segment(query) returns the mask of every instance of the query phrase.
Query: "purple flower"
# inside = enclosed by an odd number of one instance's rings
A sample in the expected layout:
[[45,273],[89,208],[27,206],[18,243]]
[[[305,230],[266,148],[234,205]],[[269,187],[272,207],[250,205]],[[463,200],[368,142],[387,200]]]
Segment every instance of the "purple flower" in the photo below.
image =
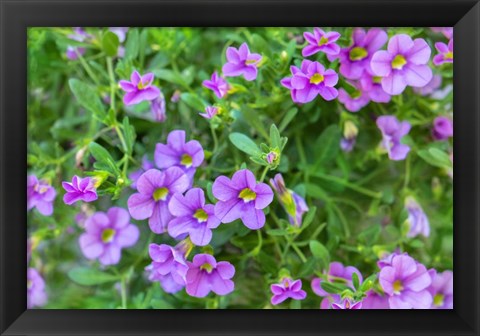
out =
[[137,181],[144,172],[150,169],[154,168],[154,163],[150,161],[146,155],[142,158],[142,167],[139,169],[129,174],[128,178],[132,181],[131,186],[134,189],[136,189],[136,183]]
[[212,75],[210,80],[204,80],[202,84],[205,87],[213,91],[218,98],[223,98],[227,93],[230,88],[228,82],[215,71]]
[[[332,262],[329,267],[329,271],[327,273],[327,281],[331,282],[335,281],[337,282],[341,282],[350,287],[353,287],[352,273],[356,273],[359,279],[359,283],[363,283],[363,279],[362,275],[358,269],[352,266],[345,266],[339,262]],[[329,296],[329,294],[322,289],[321,284],[324,280],[320,278],[314,278],[311,283],[312,289],[317,296]]]
[[370,65],[375,75],[383,77],[381,83],[385,92],[391,95],[397,95],[403,92],[407,85],[414,87],[422,87],[428,84],[432,77],[432,71],[428,65],[431,52],[429,45],[421,37],[413,40],[407,34],[399,34],[392,37],[388,44],[387,51],[384,50],[378,51],[373,55]]
[[432,32],[441,33],[448,39],[454,38],[453,37],[453,27],[431,27]]
[[149,275],[148,274],[148,279],[153,282],[159,282],[163,290],[167,293],[172,294],[176,293],[184,288],[185,287],[184,283],[183,285],[179,284],[174,280],[172,275],[170,274],[165,275],[161,275],[157,273],[151,272],[153,269],[152,263],[145,268],[145,269]]
[[170,132],[167,138],[167,144],[158,143],[155,150],[154,159],[157,167],[161,169],[165,169],[173,166],[181,168],[187,175],[192,182],[197,167],[201,165],[204,159],[204,152],[200,143],[194,139],[185,143],[186,133],[182,130],[175,130]]
[[47,294],[45,290],[45,284],[44,280],[37,270],[33,268],[28,268],[27,273],[27,308],[31,309],[37,306],[43,306],[47,301]]
[[127,33],[129,29],[128,27],[110,27],[109,30],[110,31],[117,35],[118,39],[119,37],[119,42],[122,43],[125,41]]
[[345,138],[342,138],[340,141],[340,148],[345,152],[350,152],[352,151],[354,146],[355,146],[356,140],[356,138],[349,139]]
[[307,60],[303,60],[300,68],[291,65],[290,69],[293,76],[282,79],[281,84],[285,87],[291,90],[292,101],[299,103],[307,103],[313,100],[317,95],[321,95],[325,100],[329,101],[335,99],[339,93],[334,87],[338,81],[338,74],[332,69],[325,70],[324,66],[318,62],[314,62]]
[[290,223],[295,226],[300,227],[302,223],[302,218],[303,214],[309,210],[309,209],[304,199],[293,191],[287,188],[286,188],[284,180],[281,174],[276,174],[274,179],[270,179],[270,184],[277,194],[277,196],[282,206],[288,214]]
[[322,29],[318,28],[314,28],[313,33],[308,32],[304,32],[303,36],[309,44],[302,50],[302,56],[306,57],[310,56],[319,52],[324,52],[325,54],[336,55],[340,52],[340,48],[335,42],[341,37],[340,33],[333,31],[325,33]]
[[333,309],[357,309],[362,309],[362,301],[354,302],[353,302],[348,299],[345,299],[340,303],[333,302],[331,305]]
[[447,117],[441,116],[434,118],[432,133],[432,136],[437,140],[445,140],[453,136],[453,124],[452,120]]
[[353,148],[356,142],[356,140],[358,133],[358,129],[356,125],[352,122],[349,120],[347,120],[344,125],[344,133],[342,138],[340,144],[341,149],[346,152],[350,152]]
[[54,188],[46,181],[42,180],[39,181],[35,175],[31,175],[27,177],[27,211],[31,210],[32,208],[36,207],[39,212],[44,216],[48,216],[52,215],[53,211],[53,203],[56,196],[56,192]]
[[382,145],[387,151],[390,159],[395,161],[400,160],[404,160],[410,150],[410,147],[401,143],[402,137],[406,135],[410,131],[411,125],[406,121],[401,122],[394,116],[381,116],[377,118],[376,123],[378,127],[382,133],[383,140],[382,141]]
[[169,212],[177,218],[170,221],[168,225],[168,233],[174,238],[182,237],[188,234],[193,244],[200,246],[205,246],[211,241],[212,235],[212,230],[220,225],[220,220],[214,215],[214,205],[210,204],[205,204],[205,198],[203,190],[199,188],[193,188],[184,195],[177,193],[172,197],[168,205]]
[[[73,60],[77,60],[79,57],[79,55],[84,55],[86,50],[84,47],[67,46],[66,55],[68,59]],[[74,34],[72,34],[68,35],[69,38],[75,41],[82,42],[87,38],[91,36],[85,32],[83,28],[79,27],[75,27],[74,30]]]
[[131,75],[130,81],[125,80],[121,80],[119,83],[120,86],[126,93],[123,99],[124,105],[132,105],[137,104],[143,101],[150,101],[156,99],[160,94],[160,90],[156,87],[152,85],[154,78],[154,73],[148,73],[142,76],[135,70]]
[[205,113],[199,113],[199,115],[207,119],[211,119],[216,115],[218,114],[218,108],[213,106],[207,106],[205,110]]
[[231,263],[224,261],[217,262],[213,256],[208,254],[197,254],[194,257],[192,262],[187,262],[189,268],[186,277],[186,291],[190,296],[199,297],[206,297],[211,290],[218,295],[226,295],[230,293],[234,290],[234,283],[231,279],[235,273],[235,268]]
[[166,119],[166,105],[164,96],[161,91],[160,92],[157,98],[151,101],[150,106],[151,104],[151,112],[154,120],[161,123],[165,121]]
[[371,290],[366,293],[367,295],[362,301],[362,309],[389,309],[390,307],[388,301],[388,296],[384,295],[381,295],[372,290]]
[[91,177],[82,178],[75,175],[72,179],[72,182],[62,182],[62,185],[66,192],[63,198],[65,204],[70,205],[76,202],[81,200],[85,202],[92,202],[98,199],[98,198],[95,186],[95,180],[90,178]]
[[444,63],[453,63],[453,39],[451,39],[448,44],[448,47],[445,43],[441,42],[437,42],[435,43],[435,47],[439,53],[433,57],[433,61],[434,65],[438,66]]
[[413,88],[413,91],[423,96],[431,95],[438,89],[439,89],[442,83],[442,77],[439,75],[433,75],[431,80],[424,87],[418,88]]
[[407,197],[405,201],[405,207],[408,213],[408,217],[407,221],[409,225],[409,232],[407,233],[407,237],[414,237],[420,234],[426,237],[429,237],[430,231],[430,226],[428,218],[423,210],[413,197]]
[[271,305],[277,305],[289,298],[296,300],[301,300],[305,299],[307,295],[305,291],[301,289],[302,287],[302,282],[300,279],[296,280],[293,280],[289,278],[285,278],[278,284],[272,284],[270,288],[273,295],[271,299]]
[[260,54],[255,53],[251,53],[247,44],[243,43],[239,49],[232,47],[228,47],[226,51],[227,63],[223,65],[222,69],[224,76],[232,77],[242,75],[247,81],[251,81],[256,79],[258,71],[257,67],[262,57]]
[[326,55],[331,62],[336,58],[339,58],[340,62],[340,73],[348,79],[355,80],[360,79],[365,74],[374,75],[369,64],[374,53],[378,50],[387,42],[388,38],[386,32],[381,29],[373,28],[365,32],[365,30],[361,28],[355,28],[352,35],[353,42],[351,46],[342,49],[337,56]]
[[120,261],[121,255],[121,250],[126,247],[131,247],[136,243],[139,237],[139,229],[134,225],[130,223],[130,216],[126,210],[118,207],[112,207],[106,213],[102,212],[97,212],[87,219],[85,226],[86,232],[79,237],[79,242],[82,252],[87,259],[99,259],[99,262],[104,265],[111,265],[116,264]]
[[[186,276],[188,268],[185,256],[185,245],[181,243],[174,248],[165,244],[158,245],[153,243],[149,245],[149,254],[152,261],[151,265],[149,267],[150,274],[149,279],[153,281],[165,281],[167,289],[173,290],[179,287],[180,285],[182,289],[186,282]],[[164,278],[168,276],[179,286],[171,286],[174,284],[169,284],[169,279]]]
[[253,230],[259,229],[264,226],[265,220],[265,213],[261,210],[265,208],[273,201],[273,192],[267,184],[263,183],[257,183],[254,174],[248,169],[236,171],[231,180],[225,176],[221,176],[217,177],[213,184],[212,191],[214,196],[219,200],[216,204],[214,210],[216,216],[220,219],[222,223],[230,223],[237,219],[241,219],[245,226]]
[[179,102],[181,94],[182,93],[178,90],[175,90],[171,97],[171,102],[175,103]]
[[408,255],[406,252],[402,253],[401,254],[399,249],[398,249],[392,253],[383,256],[383,258],[378,261],[377,264],[380,269],[384,268],[382,267],[390,266],[392,265],[392,261],[395,256],[402,255]]
[[432,301],[432,296],[427,288],[432,284],[432,279],[425,266],[417,262],[408,255],[395,255],[392,260],[391,266],[386,266],[382,268],[379,274],[379,282],[383,290],[389,297],[389,304],[391,309],[427,309],[431,307]]
[[437,309],[453,309],[453,271],[445,271],[442,273],[435,273],[433,277],[431,286],[428,289],[433,298],[432,308]]
[[391,101],[391,96],[384,91],[381,84],[382,77],[373,76],[369,74],[364,74],[360,80],[361,88],[362,86],[363,91],[367,93],[371,101],[378,103],[387,103]]
[[360,83],[356,83],[351,82],[349,83],[355,90],[351,95],[341,87],[338,91],[338,99],[345,107],[348,111],[353,112],[358,112],[362,108],[366,106],[370,101],[370,96],[363,88]]
[[168,203],[174,193],[182,193],[187,190],[190,182],[187,176],[179,167],[171,167],[162,172],[156,169],[151,169],[142,174],[137,181],[137,188],[138,192],[130,196],[128,200],[128,208],[131,215],[134,219],[141,220],[149,218],[149,225],[151,230],[155,233],[160,234],[166,232],[169,221],[173,218],[168,209]]

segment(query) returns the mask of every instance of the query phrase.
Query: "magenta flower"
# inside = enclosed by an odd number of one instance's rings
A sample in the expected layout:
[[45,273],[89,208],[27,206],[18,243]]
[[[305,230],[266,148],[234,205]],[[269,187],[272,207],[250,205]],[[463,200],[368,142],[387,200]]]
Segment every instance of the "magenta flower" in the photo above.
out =
[[387,103],[391,101],[391,96],[383,90],[381,83],[382,78],[370,75],[365,73],[360,80],[360,84],[363,90],[363,91],[367,93],[371,101],[378,103]]
[[254,174],[248,169],[236,171],[231,180],[225,176],[221,176],[217,177],[213,184],[212,191],[214,196],[219,200],[216,204],[214,210],[216,216],[220,219],[222,223],[230,223],[237,219],[241,219],[244,225],[253,230],[259,229],[265,225],[265,213],[261,210],[265,208],[273,201],[273,192],[267,184],[263,183],[257,183]]
[[168,233],[174,238],[182,237],[189,234],[192,243],[198,246],[205,246],[211,241],[212,235],[212,230],[220,225],[220,220],[214,215],[214,205],[210,204],[205,204],[205,198],[203,190],[199,188],[192,188],[184,195],[177,193],[172,197],[168,205],[171,214],[177,218],[170,221],[168,225]]
[[343,137],[342,138],[340,142],[340,146],[343,151],[348,152],[352,151],[355,144],[358,133],[358,129],[356,125],[351,121],[347,120],[344,125]]
[[136,243],[139,237],[139,229],[134,225],[130,223],[130,216],[126,210],[118,207],[112,207],[106,213],[102,212],[97,212],[87,219],[85,226],[86,232],[79,237],[79,242],[82,252],[87,259],[98,259],[101,264],[106,265],[113,265],[119,263],[121,256],[121,250],[126,247],[131,247]]
[[302,223],[302,218],[303,214],[309,210],[309,209],[305,201],[302,197],[286,187],[284,180],[281,174],[276,174],[274,179],[270,179],[270,184],[277,194],[277,196],[282,206],[288,214],[289,220],[290,223],[295,226],[300,227]]
[[98,199],[98,198],[95,186],[95,180],[90,178],[91,177],[82,178],[75,175],[72,179],[72,182],[62,182],[62,185],[66,192],[63,198],[64,204],[70,205],[76,202],[81,200],[85,202],[92,202]]
[[[358,269],[352,266],[345,266],[339,262],[331,262],[327,274],[327,279],[329,282],[336,281],[340,281],[344,283],[349,287],[353,287],[352,274],[356,273],[358,276],[360,284],[364,281],[362,275]],[[325,297],[330,295],[329,293],[325,292],[321,286],[323,280],[320,278],[314,278],[311,283],[312,291],[319,296]]]
[[437,140],[445,140],[453,136],[453,123],[451,119],[447,117],[441,116],[434,118],[432,133],[432,136]]
[[109,30],[110,31],[117,35],[118,39],[119,37],[119,42],[122,43],[126,40],[126,36],[129,29],[128,27],[110,27]]
[[370,95],[364,90],[360,83],[356,83],[351,82],[349,83],[355,90],[351,95],[341,87],[338,91],[338,101],[342,103],[348,111],[353,112],[358,112],[362,108],[366,106],[370,101]]
[[401,122],[394,116],[381,116],[377,118],[376,124],[382,133],[383,140],[382,141],[382,145],[387,151],[388,155],[390,159],[396,161],[405,159],[410,150],[410,147],[406,145],[401,143],[402,137],[406,135],[410,131],[411,125],[406,121]]
[[171,102],[176,103],[180,101],[181,93],[179,90],[175,90],[171,97]]
[[337,55],[327,55],[328,59],[331,61],[339,57],[340,65],[340,72],[345,78],[353,80],[361,79],[364,74],[368,74],[373,75],[370,65],[370,62],[374,53],[381,48],[387,42],[388,38],[386,32],[381,29],[373,28],[365,32],[365,30],[361,28],[355,28],[352,35],[353,43],[349,47],[341,49],[340,53]]
[[32,268],[28,268],[27,273],[27,309],[32,309],[32,308],[45,305],[47,301],[47,294],[45,290],[45,281],[36,269]]
[[136,189],[136,183],[137,181],[144,172],[150,169],[154,168],[154,163],[150,161],[146,155],[142,158],[142,164],[141,168],[133,172],[128,175],[128,178],[132,181],[131,186],[134,189]]
[[211,119],[216,115],[218,114],[218,108],[213,106],[207,106],[205,110],[205,113],[199,113],[199,115],[207,119]]
[[151,101],[150,105],[152,114],[153,120],[161,123],[165,121],[166,119],[166,104],[164,96],[160,90],[158,97]]
[[148,275],[148,279],[152,282],[159,282],[163,290],[167,293],[172,294],[176,293],[181,290],[186,286],[184,285],[178,284],[173,278],[172,274],[163,275],[153,272],[152,273],[153,268],[152,263],[145,268],[145,269]]
[[408,213],[407,221],[409,225],[409,232],[407,233],[407,237],[414,237],[421,234],[426,237],[429,237],[430,231],[430,226],[428,218],[423,210],[413,197],[407,197],[405,201],[405,207]]
[[317,95],[321,95],[325,100],[329,101],[335,99],[339,93],[334,87],[338,81],[338,74],[332,69],[325,70],[324,66],[318,62],[314,62],[307,60],[303,60],[300,68],[293,66],[289,67],[293,76],[282,79],[281,84],[285,87],[291,90],[292,101],[299,103],[307,103],[313,100]]
[[340,48],[335,42],[341,37],[340,33],[333,31],[325,33],[322,29],[318,28],[314,28],[313,33],[308,32],[304,32],[303,36],[308,43],[309,44],[303,48],[302,53],[303,57],[307,57],[320,52],[320,51],[330,55],[336,55],[340,52]]
[[39,213],[45,216],[50,216],[53,212],[53,203],[56,196],[56,192],[54,188],[46,181],[42,180],[39,181],[35,175],[31,175],[27,177],[27,211],[31,210],[32,208],[36,207]]
[[189,179],[193,181],[193,177],[197,168],[201,165],[204,159],[204,152],[200,143],[194,139],[185,143],[186,133],[182,130],[175,130],[170,132],[167,138],[167,144],[157,143],[155,151],[154,158],[157,168],[164,169],[172,167],[179,167],[188,175]]
[[367,295],[362,301],[362,309],[388,309],[390,308],[388,300],[388,296],[384,295],[381,295],[372,290],[371,290],[366,293]]
[[453,37],[453,27],[431,27],[432,32],[441,33],[448,39],[454,38]]
[[435,47],[439,53],[433,57],[433,61],[434,65],[438,66],[444,63],[453,63],[453,39],[451,39],[448,44],[448,46],[444,43],[443,42],[439,42],[435,43]]
[[377,263],[378,267],[381,269],[384,267],[393,265],[392,264],[392,261],[395,256],[401,255],[408,256],[408,255],[406,252],[402,253],[401,254],[399,249],[396,249],[395,251],[389,254],[384,255]]
[[395,255],[392,260],[391,266],[386,266],[382,268],[379,274],[379,282],[383,290],[389,297],[389,304],[391,309],[427,309],[431,307],[432,301],[432,296],[428,290],[432,282],[431,277],[425,266],[417,262],[408,255]]
[[442,77],[439,75],[433,75],[431,80],[424,87],[418,88],[413,88],[414,92],[424,96],[432,95],[437,89],[439,89],[442,83]]
[[370,65],[375,75],[383,77],[381,83],[385,92],[391,95],[397,95],[403,92],[407,85],[414,87],[422,87],[428,84],[432,77],[432,71],[428,65],[431,52],[429,45],[422,38],[418,38],[412,41],[411,37],[405,34],[399,34],[392,37],[388,44],[387,51],[383,50],[377,51],[373,56]]
[[258,72],[257,66],[263,57],[259,54],[255,53],[251,53],[247,44],[243,43],[239,49],[232,47],[227,47],[226,53],[227,63],[223,65],[222,71],[224,76],[233,77],[243,75],[246,81],[251,81],[256,79]]
[[362,301],[354,302],[348,299],[344,299],[343,301],[339,303],[333,302],[331,305],[333,309],[342,309],[340,310],[347,309],[362,309]]
[[150,101],[156,99],[160,94],[160,90],[156,87],[152,85],[154,78],[154,73],[148,73],[142,76],[135,70],[131,75],[130,81],[122,80],[119,83],[120,86],[126,93],[123,99],[124,105],[132,105],[137,104],[144,101]]
[[428,289],[433,298],[432,309],[453,309],[453,271],[445,271],[442,273],[435,273],[433,277],[431,286]]
[[271,305],[277,305],[289,298],[296,300],[301,300],[305,299],[307,295],[305,291],[301,289],[302,287],[302,282],[300,279],[296,280],[293,280],[289,278],[285,278],[278,284],[272,284],[270,288],[273,295],[271,299]]
[[186,275],[186,291],[190,296],[199,297],[206,297],[211,290],[218,295],[226,295],[230,293],[234,290],[234,282],[231,280],[235,273],[235,268],[231,263],[224,261],[217,262],[213,256],[208,254],[197,254],[194,257],[192,262],[187,262],[189,268]]
[[227,93],[230,88],[228,82],[215,71],[212,75],[210,80],[204,80],[202,83],[203,86],[213,91],[218,98],[223,98]]
[[[153,243],[149,245],[149,254],[152,262],[149,268],[150,274],[150,280],[159,281],[165,281],[168,288],[172,290],[176,288],[185,286],[188,267],[185,257],[185,245],[181,243],[176,246],[175,248],[165,244],[158,245]],[[164,277],[169,277],[179,286],[169,286],[168,279]]]
[[174,193],[182,193],[186,191],[190,182],[186,174],[179,167],[171,167],[162,172],[156,169],[151,169],[142,174],[137,181],[137,188],[138,192],[130,196],[127,203],[130,214],[134,219],[140,220],[149,219],[149,227],[155,233],[160,234],[166,232],[169,221],[173,218],[168,209],[168,203]]
[[[84,55],[86,50],[84,47],[67,46],[66,55],[69,60],[77,60],[79,57],[79,55]],[[83,28],[79,27],[75,27],[74,30],[74,34],[72,34],[68,35],[69,38],[75,41],[81,42],[86,41],[84,40],[91,36],[85,32]]]

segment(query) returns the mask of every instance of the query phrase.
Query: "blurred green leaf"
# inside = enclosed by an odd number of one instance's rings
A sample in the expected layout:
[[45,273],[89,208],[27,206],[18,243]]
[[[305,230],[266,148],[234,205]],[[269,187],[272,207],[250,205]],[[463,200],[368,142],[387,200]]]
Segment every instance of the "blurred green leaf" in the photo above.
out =
[[120,276],[115,275],[97,270],[83,267],[79,267],[73,269],[68,272],[68,275],[70,279],[78,284],[88,286],[96,285],[120,280]]
[[108,31],[103,35],[102,42],[102,48],[106,55],[110,57],[113,57],[117,55],[118,51],[119,44],[119,40],[118,36],[114,33],[110,31]]
[[247,136],[241,133],[238,133],[234,132],[229,135],[229,138],[232,144],[240,150],[252,156],[257,156],[261,154],[261,152],[259,148],[255,142]]
[[105,111],[104,106],[101,101],[99,96],[96,92],[90,85],[86,84],[81,81],[77,79],[70,79],[69,82],[70,89],[71,89],[79,104],[90,112],[99,119],[102,121],[106,114]]

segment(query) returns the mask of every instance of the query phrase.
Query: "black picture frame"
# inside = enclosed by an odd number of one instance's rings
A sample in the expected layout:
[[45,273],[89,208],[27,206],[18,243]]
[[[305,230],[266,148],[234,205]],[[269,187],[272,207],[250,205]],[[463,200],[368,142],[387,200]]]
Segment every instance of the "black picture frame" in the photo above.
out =
[[[393,334],[398,335],[479,335],[480,269],[479,173],[480,93],[480,3],[471,0],[431,1],[367,0],[289,1],[226,1],[206,0],[188,1],[104,0],[63,1],[55,0],[0,0],[0,20],[1,28],[0,51],[0,201],[0,331],[2,335],[230,335],[318,335],[322,334],[355,335]],[[26,29],[33,26],[454,26],[455,50],[454,81],[455,138],[454,203],[454,266],[455,274],[453,310],[402,311],[398,310],[354,311],[316,310],[161,310],[26,310],[26,213],[25,209],[26,171]]]

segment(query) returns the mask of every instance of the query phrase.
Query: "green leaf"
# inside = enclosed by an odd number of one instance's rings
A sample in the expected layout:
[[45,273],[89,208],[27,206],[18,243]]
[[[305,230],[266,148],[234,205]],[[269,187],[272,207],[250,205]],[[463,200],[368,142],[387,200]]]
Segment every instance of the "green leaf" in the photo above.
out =
[[359,278],[357,273],[355,272],[353,272],[352,275],[352,283],[354,287],[354,289],[359,289]]
[[152,71],[155,75],[158,78],[166,81],[171,83],[180,85],[188,89],[188,85],[181,75],[171,70],[165,69],[158,69]]
[[151,305],[153,309],[174,309],[174,307],[168,302],[164,300],[158,299],[154,299],[151,301]]
[[309,210],[304,219],[302,222],[302,226],[301,227],[302,231],[304,230],[312,223],[316,213],[317,208],[316,206],[312,206]]
[[328,164],[329,162],[333,162],[338,153],[340,148],[341,131],[337,125],[331,125],[324,130],[315,143],[316,154],[314,166],[312,170],[316,171],[322,167],[322,165]]
[[189,93],[182,93],[180,96],[181,100],[187,104],[190,107],[197,111],[203,112],[207,104],[200,98],[195,94]]
[[298,109],[295,107],[291,109],[286,113],[279,126],[279,131],[282,132],[283,132],[292,120],[294,119],[298,112]]
[[363,241],[366,245],[370,246],[376,243],[378,239],[381,232],[381,227],[379,224],[375,224],[365,229],[358,235],[358,240]]
[[261,155],[261,152],[259,148],[255,142],[247,136],[241,133],[234,132],[229,135],[229,138],[233,145],[239,149],[240,150],[252,156],[256,156]]
[[313,256],[317,259],[321,261],[324,267],[326,267],[330,262],[330,256],[328,251],[324,245],[317,241],[313,240],[312,239],[309,243],[310,250]]
[[124,59],[128,60],[132,60],[136,58],[138,54],[139,50],[139,33],[138,29],[130,29],[127,36],[125,47],[125,54]]
[[440,168],[450,169],[454,168],[452,162],[449,157],[446,153],[436,148],[428,148],[430,149],[426,149],[418,151],[418,155],[429,164]]
[[135,142],[136,137],[135,128],[129,123],[129,119],[130,118],[126,117],[123,120],[123,131],[128,154],[132,154],[133,148],[133,146]]
[[118,52],[119,43],[119,39],[117,35],[111,31],[107,31],[103,36],[102,41],[102,49],[105,53],[107,56],[112,57],[116,56]]
[[275,148],[275,147],[281,149],[281,139],[279,131],[276,125],[274,124],[272,124],[270,128],[270,141],[271,145]]
[[101,167],[102,169],[107,171],[116,176],[120,174],[119,168],[117,166],[114,159],[112,158],[110,154],[105,148],[98,144],[94,142],[89,144],[89,150],[92,155],[97,161],[97,162]]
[[336,294],[341,293],[343,290],[348,289],[344,286],[338,285],[339,284],[334,284],[323,281],[322,281],[320,285],[321,285],[322,289],[328,293],[332,294]]
[[105,112],[104,107],[98,95],[94,89],[90,85],[86,84],[81,81],[77,79],[70,79],[69,84],[70,88],[77,100],[79,104],[90,112],[99,119],[102,120],[105,116]]
[[266,231],[268,235],[275,236],[284,236],[288,235],[288,231],[284,229],[270,229]]
[[68,272],[68,276],[70,279],[78,284],[88,286],[101,284],[111,282],[118,281],[120,278],[120,276],[115,275],[89,268],[79,267],[73,269]]

